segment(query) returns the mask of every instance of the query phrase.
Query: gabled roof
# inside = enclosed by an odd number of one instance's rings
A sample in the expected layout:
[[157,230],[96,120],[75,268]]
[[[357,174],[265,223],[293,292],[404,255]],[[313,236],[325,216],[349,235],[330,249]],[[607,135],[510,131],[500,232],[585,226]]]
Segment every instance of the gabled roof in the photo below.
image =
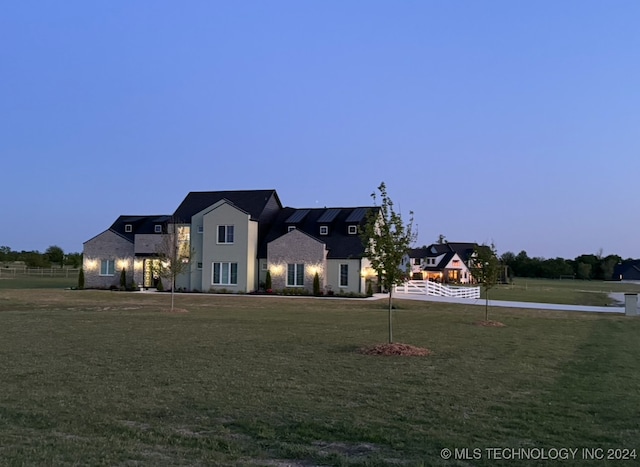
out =
[[[166,224],[171,217],[167,215],[121,215],[116,220],[108,229],[114,232],[132,242],[133,242],[136,234],[155,234],[155,225],[162,225],[164,233],[166,230]],[[127,232],[126,225],[131,225],[131,232]]]
[[[290,228],[296,228],[325,244],[328,250],[328,259],[336,259],[359,258],[363,256],[364,248],[359,234],[348,234],[348,226],[352,225],[363,227],[366,222],[366,214],[371,210],[378,210],[380,207],[355,207],[299,209],[286,207],[276,217],[259,249],[258,257],[266,257],[268,243],[288,233]],[[320,226],[328,227],[328,235],[320,235]]]
[[423,269],[427,271],[433,271],[442,270],[451,260],[456,253],[464,263],[468,263],[478,244],[466,242],[447,242],[445,243],[437,243],[424,247],[410,250],[409,255],[410,258],[440,258],[437,264],[424,267]]
[[278,207],[283,207],[275,190],[238,190],[236,191],[220,191],[198,192],[190,192],[185,198],[174,213],[174,218],[186,223],[191,222],[192,216],[212,205],[222,200],[227,200],[242,210],[247,211],[253,220],[261,220],[269,203],[275,201]]

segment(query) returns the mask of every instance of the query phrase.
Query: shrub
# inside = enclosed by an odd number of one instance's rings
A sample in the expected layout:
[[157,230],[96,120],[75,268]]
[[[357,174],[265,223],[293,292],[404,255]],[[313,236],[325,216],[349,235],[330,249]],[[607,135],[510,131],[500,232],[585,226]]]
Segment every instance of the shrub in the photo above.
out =
[[313,293],[315,296],[319,296],[320,294],[320,284],[319,275],[317,271],[314,276],[313,283]]
[[120,275],[120,288],[123,290],[125,290],[127,285],[126,276],[126,272],[125,268],[122,268]]
[[265,289],[268,290],[272,289],[272,281],[271,274],[269,270],[268,269],[266,273],[265,284]]
[[157,288],[156,286],[157,291],[162,292],[164,291],[164,287],[161,279],[158,279]]
[[85,283],[85,277],[83,268],[81,268],[78,275],[78,289],[80,290],[84,289]]

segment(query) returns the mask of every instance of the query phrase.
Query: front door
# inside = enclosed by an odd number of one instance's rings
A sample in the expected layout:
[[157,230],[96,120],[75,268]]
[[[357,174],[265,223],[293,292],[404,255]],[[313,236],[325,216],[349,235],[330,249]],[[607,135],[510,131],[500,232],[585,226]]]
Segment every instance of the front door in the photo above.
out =
[[158,259],[145,259],[143,267],[143,284],[145,288],[157,287],[159,279],[158,273],[160,264]]

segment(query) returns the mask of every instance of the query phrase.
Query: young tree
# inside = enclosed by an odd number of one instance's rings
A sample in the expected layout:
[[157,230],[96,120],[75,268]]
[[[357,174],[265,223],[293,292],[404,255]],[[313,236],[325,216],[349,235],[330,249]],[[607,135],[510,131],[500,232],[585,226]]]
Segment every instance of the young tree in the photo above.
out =
[[[389,343],[393,343],[392,306],[392,294],[394,286],[403,282],[406,276],[405,271],[401,270],[403,259],[417,238],[413,228],[413,212],[409,212],[410,218],[408,224],[404,224],[400,214],[394,210],[393,203],[387,193],[386,186],[383,181],[379,186],[381,204],[379,208],[368,213],[366,222],[361,237],[365,250],[365,255],[369,260],[373,269],[377,272],[380,283],[388,292]],[[371,196],[376,204],[377,198],[375,191]]]
[[168,279],[171,285],[171,312],[174,308],[174,298],[176,279],[179,275],[187,271],[190,267],[190,261],[193,253],[189,246],[189,242],[188,233],[180,227],[179,222],[173,219],[170,220],[169,231],[163,235],[156,252],[157,255],[160,260],[160,265],[157,272],[160,278]]
[[488,321],[488,312],[489,290],[497,285],[502,268],[500,261],[498,258],[495,246],[492,242],[491,245],[482,244],[476,247],[471,264],[471,272],[476,281],[479,283],[484,290],[485,296],[485,321]]

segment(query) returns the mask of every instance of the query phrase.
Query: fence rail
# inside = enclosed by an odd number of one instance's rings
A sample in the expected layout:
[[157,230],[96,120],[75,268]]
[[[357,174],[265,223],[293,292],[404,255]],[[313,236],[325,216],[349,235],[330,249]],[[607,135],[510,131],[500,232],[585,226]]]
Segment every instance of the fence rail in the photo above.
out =
[[440,284],[432,281],[418,280],[411,280],[395,287],[395,293],[416,294],[449,297],[475,299],[480,298],[480,287],[472,287],[450,286]]
[[12,268],[0,268],[0,278],[5,277],[7,278],[12,277],[23,277],[27,276],[34,277],[69,278],[73,278],[78,276],[80,269],[76,268],[18,268],[14,267]]

